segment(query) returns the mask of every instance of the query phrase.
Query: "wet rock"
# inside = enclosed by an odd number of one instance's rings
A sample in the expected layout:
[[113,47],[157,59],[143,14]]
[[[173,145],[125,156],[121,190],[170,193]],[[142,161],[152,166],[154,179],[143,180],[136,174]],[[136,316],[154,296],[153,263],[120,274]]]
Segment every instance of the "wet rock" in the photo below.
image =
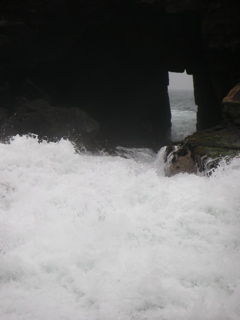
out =
[[240,156],[240,130],[234,126],[222,127],[217,125],[217,127],[192,134],[176,145],[167,147],[165,156],[166,170],[166,175],[169,176],[182,172],[193,173],[210,174],[212,170],[217,167],[219,163],[222,159],[226,159],[226,161],[230,161],[232,158]]
[[177,174],[182,172],[191,174],[192,173],[196,173],[197,169],[196,165],[192,157],[190,150],[184,147],[172,146],[168,146],[170,147],[167,147],[165,155],[165,160],[164,158],[166,164],[165,169],[165,175],[169,177]]
[[219,162],[224,158],[228,163],[232,158],[240,156],[240,82],[234,86],[234,87],[223,100],[222,105],[222,119],[221,124],[212,128],[195,133],[187,137],[181,142],[175,145],[167,146],[165,155],[166,171],[166,175],[170,176],[181,172],[194,173],[199,172],[204,174],[208,174],[218,166]]
[[[197,120],[197,129],[201,130],[213,127],[220,123],[221,111],[221,101],[230,89],[240,78],[240,37],[239,0],[215,0],[207,1],[185,0],[134,0],[130,1],[114,0],[77,0],[39,0],[31,1],[1,0],[0,35],[0,105],[11,115],[15,105],[8,102],[20,95],[30,100],[43,99],[53,106],[79,106],[100,123],[101,128],[110,144],[115,145],[154,147],[156,149],[168,143],[168,135],[171,125],[171,117],[167,89],[168,84],[167,75],[168,71],[179,72],[186,70],[189,75],[193,75],[195,102],[198,107]],[[22,131],[36,129],[40,134],[57,135],[59,130],[68,135],[76,130],[74,125],[69,125],[70,130],[58,119],[55,125],[50,118],[55,109],[46,108],[48,117],[28,106],[27,110],[17,111],[17,115],[11,117],[12,126]],[[224,113],[234,118],[234,123],[239,124],[238,109],[232,106]],[[6,129],[14,131],[9,124]],[[83,115],[75,115],[77,120]]]
[[223,106],[222,113],[223,119],[229,121],[234,124],[238,126],[240,126],[240,83],[238,83],[229,93],[223,100]]
[[25,98],[20,97],[20,98],[15,99],[14,104],[15,112],[2,123],[1,130],[1,137],[4,138],[18,134],[22,135],[27,134],[36,134],[41,139],[46,139],[50,141],[56,141],[62,138],[67,138],[74,142],[78,147],[83,146],[89,149],[95,148],[97,137],[99,134],[99,124],[86,113],[80,109],[75,107],[65,108],[67,107],[56,107],[50,106],[44,99],[39,99],[31,101]]

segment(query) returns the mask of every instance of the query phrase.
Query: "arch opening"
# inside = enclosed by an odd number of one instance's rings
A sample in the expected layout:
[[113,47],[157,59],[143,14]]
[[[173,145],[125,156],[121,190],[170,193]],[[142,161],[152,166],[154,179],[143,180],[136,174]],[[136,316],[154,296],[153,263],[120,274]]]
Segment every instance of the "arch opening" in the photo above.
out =
[[172,118],[171,119],[172,124],[171,131],[171,140],[174,142],[182,140],[187,136],[195,132],[197,124],[197,107],[194,100],[194,93],[192,76],[185,73],[187,72],[181,73],[169,72],[169,98]]

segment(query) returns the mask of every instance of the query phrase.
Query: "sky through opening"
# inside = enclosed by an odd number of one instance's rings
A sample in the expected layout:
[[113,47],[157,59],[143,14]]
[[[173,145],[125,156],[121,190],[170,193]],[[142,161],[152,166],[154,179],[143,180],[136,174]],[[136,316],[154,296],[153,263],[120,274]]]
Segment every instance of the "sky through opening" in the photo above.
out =
[[169,72],[169,90],[192,90],[193,92],[193,80],[191,75],[186,74],[186,72],[182,73]]

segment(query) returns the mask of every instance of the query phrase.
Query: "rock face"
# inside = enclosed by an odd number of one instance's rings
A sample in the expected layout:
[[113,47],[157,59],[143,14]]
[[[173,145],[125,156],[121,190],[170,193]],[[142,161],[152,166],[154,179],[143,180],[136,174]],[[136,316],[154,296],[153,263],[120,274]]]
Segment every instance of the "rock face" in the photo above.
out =
[[222,117],[224,121],[230,122],[235,125],[239,127],[240,127],[240,83],[238,83],[229,93],[223,100]]
[[25,98],[19,98],[14,100],[15,112],[10,117],[6,116],[2,119],[0,135],[3,139],[7,139],[12,136],[18,134],[22,135],[33,134],[37,134],[39,139],[46,139],[49,141],[56,141],[62,138],[67,138],[74,142],[77,148],[86,147],[93,150],[98,144],[97,140],[99,137],[99,127],[98,123],[78,108],[51,107],[44,99],[39,99],[31,101]]
[[211,129],[207,129],[189,136],[177,145],[171,145],[166,148],[165,158],[166,168],[166,176],[172,176],[181,172],[192,173],[200,173],[208,175],[216,168],[221,160],[224,159],[228,162],[234,157],[240,157],[240,130],[235,126],[230,125],[218,126]]
[[[168,94],[168,72],[186,72],[193,76],[195,99],[198,109],[197,130],[210,128],[218,124],[221,118],[221,101],[240,78],[240,2],[236,0],[123,0],[77,0],[42,0],[30,1],[2,0],[0,6],[1,13],[0,24],[0,108],[4,109],[13,121],[15,111],[15,99],[20,96],[28,100],[28,105],[37,99],[43,99],[54,108],[61,106],[73,106],[87,113],[99,123],[103,142],[111,146],[118,145],[158,148],[168,143],[171,126],[171,115]],[[52,109],[51,126],[43,119],[42,124],[48,134],[49,130],[53,133],[54,121],[58,122],[57,112]],[[21,124],[27,129],[35,120],[33,115]],[[62,136],[66,134],[66,125],[62,125]],[[22,129],[16,124],[17,131]]]
[[227,162],[231,160],[234,157],[240,157],[240,84],[237,84],[228,94],[223,100],[222,105],[222,119],[220,125],[193,134],[187,137],[181,142],[177,144],[168,146],[165,153],[166,173],[167,176],[171,176],[182,172],[191,173],[195,173],[199,172],[204,174],[208,174],[218,166],[219,162],[223,159]]
[[165,158],[164,160],[166,164],[165,167],[165,175],[169,177],[175,175],[179,173],[196,173],[197,169],[196,163],[195,163],[191,153],[189,149],[184,146],[168,146],[165,153]]

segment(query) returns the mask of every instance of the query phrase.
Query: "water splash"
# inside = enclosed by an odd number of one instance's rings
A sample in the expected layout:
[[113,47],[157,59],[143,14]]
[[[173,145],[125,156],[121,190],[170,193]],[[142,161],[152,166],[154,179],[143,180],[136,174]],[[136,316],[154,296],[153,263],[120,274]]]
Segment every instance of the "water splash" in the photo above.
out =
[[240,170],[240,159],[235,159],[228,165],[220,165],[210,178],[182,173],[170,178],[164,177],[162,169],[162,149],[158,155],[143,155],[144,151],[127,150],[127,159],[120,156],[77,154],[69,141],[54,143],[40,142],[30,137],[15,137],[10,144],[1,144],[0,183],[0,229],[1,262],[0,267],[0,320],[47,320],[86,320],[180,319],[238,320],[240,315],[239,303],[240,289],[240,238],[239,234],[240,220],[239,208]]

